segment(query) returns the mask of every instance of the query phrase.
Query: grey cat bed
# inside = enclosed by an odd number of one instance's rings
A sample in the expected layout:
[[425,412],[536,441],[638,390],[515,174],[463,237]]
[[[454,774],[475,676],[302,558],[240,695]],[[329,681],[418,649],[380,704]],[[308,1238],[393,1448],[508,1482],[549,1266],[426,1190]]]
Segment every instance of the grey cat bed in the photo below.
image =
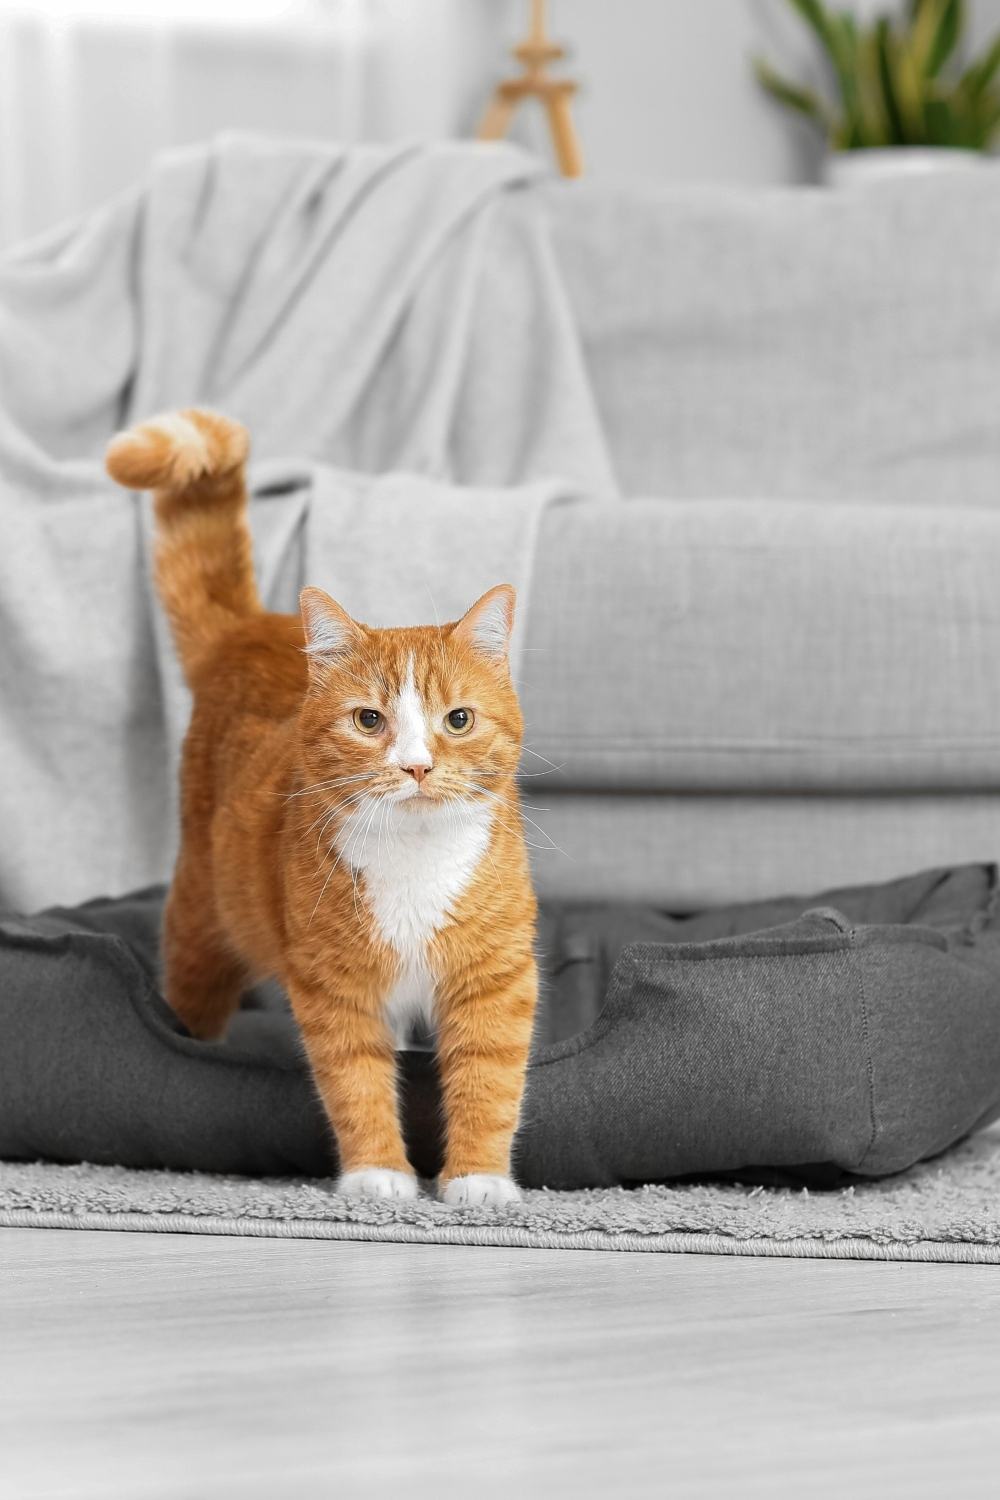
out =
[[[1000,1115],[1000,938],[994,865],[922,873],[890,884],[676,918],[647,908],[566,907],[543,912],[539,947],[546,981],[515,1157],[520,1181],[531,1187],[581,1188],[731,1172],[765,1177],[786,1172],[820,1181],[894,1173],[937,1153]],[[156,989],[157,939],[163,891],[0,921],[0,1157],[263,1175],[331,1175],[336,1169],[335,1148],[300,1052],[296,1028],[282,997],[272,989],[251,991],[225,1043],[206,1044],[187,1037]],[[411,1159],[422,1176],[436,1175],[441,1147],[436,1073],[431,1050],[402,1054],[404,1118]]]

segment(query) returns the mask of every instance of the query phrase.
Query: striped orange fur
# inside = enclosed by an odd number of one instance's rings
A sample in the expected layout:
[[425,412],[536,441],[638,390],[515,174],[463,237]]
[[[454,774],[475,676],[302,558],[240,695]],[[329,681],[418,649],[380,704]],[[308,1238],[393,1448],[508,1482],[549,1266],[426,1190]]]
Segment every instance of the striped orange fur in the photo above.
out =
[[222,1036],[248,982],[272,974],[284,984],[301,1028],[315,1080],[338,1140],[342,1191],[375,1196],[412,1196],[417,1190],[397,1118],[395,1051],[412,1016],[426,1014],[435,1027],[447,1125],[441,1192],[448,1203],[504,1203],[518,1196],[511,1177],[511,1147],[522,1095],[537,989],[533,942],[536,913],[515,780],[523,726],[507,660],[515,593],[505,584],[491,590],[459,620],[439,627],[381,629],[355,622],[319,588],[303,590],[300,616],[264,612],[254,580],[244,478],[248,439],[241,425],[209,411],[192,410],[155,419],[115,438],[106,455],[109,474],[129,488],[153,490],[157,520],[156,582],[194,700],[181,771],[181,844],[165,915],[163,942],[166,997],[192,1033],[205,1039]]

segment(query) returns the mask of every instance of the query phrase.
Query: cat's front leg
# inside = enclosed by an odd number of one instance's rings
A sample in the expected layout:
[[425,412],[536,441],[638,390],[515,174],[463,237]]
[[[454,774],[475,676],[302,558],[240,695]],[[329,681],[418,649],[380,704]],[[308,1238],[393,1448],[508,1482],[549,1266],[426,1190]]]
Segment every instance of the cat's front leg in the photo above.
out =
[[332,997],[323,987],[288,981],[289,994],[303,1037],[316,1084],[337,1139],[341,1170],[337,1191],[358,1197],[412,1199],[418,1195],[418,1182],[407,1158],[398,1116],[395,1047],[380,1005],[366,997]]
[[515,970],[495,977],[480,989],[464,983],[440,988],[437,1005],[438,1053],[447,1124],[446,1158],[439,1185],[443,1201],[454,1206],[499,1206],[519,1200],[519,1191],[512,1177],[511,1150],[523,1093],[538,986],[535,959],[529,958]]

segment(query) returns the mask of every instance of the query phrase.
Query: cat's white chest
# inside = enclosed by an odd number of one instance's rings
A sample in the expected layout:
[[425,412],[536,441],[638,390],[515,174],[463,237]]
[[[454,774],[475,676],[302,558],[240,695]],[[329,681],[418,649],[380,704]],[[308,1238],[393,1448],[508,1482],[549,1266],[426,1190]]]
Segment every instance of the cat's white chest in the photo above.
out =
[[381,939],[399,955],[401,966],[394,989],[386,1000],[387,1016],[398,1037],[404,1037],[412,1020],[421,1017],[429,1022],[433,1019],[434,982],[427,963],[427,945],[446,923],[488,849],[492,820],[491,810],[468,803],[461,807],[437,806],[419,811],[391,806],[384,817],[378,812],[368,825],[368,812],[360,811],[340,828],[335,843],[360,877],[360,885]]

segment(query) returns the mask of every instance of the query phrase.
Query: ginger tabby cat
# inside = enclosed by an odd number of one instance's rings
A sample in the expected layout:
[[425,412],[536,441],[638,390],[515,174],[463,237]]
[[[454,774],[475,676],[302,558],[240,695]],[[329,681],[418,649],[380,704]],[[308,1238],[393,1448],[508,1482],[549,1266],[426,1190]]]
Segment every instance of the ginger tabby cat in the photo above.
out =
[[166,998],[192,1034],[207,1039],[221,1037],[249,982],[274,975],[284,984],[302,1033],[313,1075],[338,1141],[343,1193],[410,1199],[419,1189],[405,1152],[397,1110],[395,1050],[413,1017],[424,1014],[434,1025],[446,1117],[446,1152],[439,1188],[446,1203],[502,1205],[519,1197],[511,1175],[511,1147],[522,1096],[537,990],[533,944],[536,913],[515,783],[523,723],[507,664],[515,592],[505,584],[490,590],[457,622],[438,627],[379,629],[360,624],[317,587],[301,591],[301,617],[264,612],[254,578],[244,473],[249,440],[242,426],[213,412],[192,410],[155,419],[113,439],[106,456],[110,475],[128,488],[153,490],[157,523],[156,580],[194,702],[181,771],[181,844],[163,923]]

